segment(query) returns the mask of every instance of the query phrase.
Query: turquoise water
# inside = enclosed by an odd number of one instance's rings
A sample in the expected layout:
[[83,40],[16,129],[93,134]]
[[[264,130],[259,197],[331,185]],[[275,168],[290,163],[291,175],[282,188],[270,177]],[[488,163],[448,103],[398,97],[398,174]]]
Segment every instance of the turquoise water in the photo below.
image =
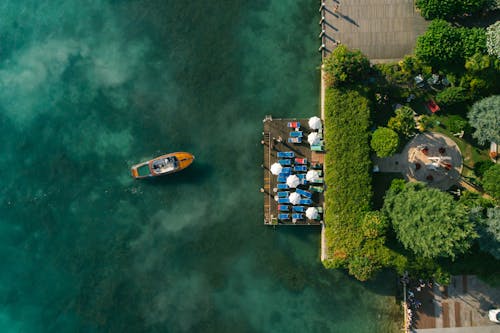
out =
[[[260,136],[263,116],[308,117],[318,113],[319,96],[317,3],[313,1],[234,1],[3,0],[0,5],[0,137],[3,143],[0,164],[4,173],[0,193],[0,332],[363,332],[386,331],[391,315],[386,309],[395,283],[389,278],[366,284],[357,283],[340,271],[326,272],[319,262],[319,229],[272,229],[263,226],[261,186],[262,178]],[[129,166],[159,154],[181,149],[196,154],[196,163],[181,173],[151,181],[134,181],[129,174]]]

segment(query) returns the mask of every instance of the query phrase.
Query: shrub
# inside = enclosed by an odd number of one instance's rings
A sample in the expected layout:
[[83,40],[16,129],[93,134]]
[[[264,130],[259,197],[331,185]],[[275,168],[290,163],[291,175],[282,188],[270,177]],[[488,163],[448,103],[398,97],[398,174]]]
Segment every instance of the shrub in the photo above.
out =
[[500,58],[500,21],[497,21],[497,22],[489,26],[486,30],[486,43],[488,54],[489,54],[498,58]]
[[475,163],[474,166],[474,171],[477,176],[482,178],[485,172],[493,166],[496,164],[491,161],[492,160],[487,160],[483,161],[480,161]]
[[414,110],[407,106],[403,106],[395,111],[395,116],[390,118],[388,124],[389,128],[406,137],[410,136],[415,132],[415,127]]
[[392,156],[396,151],[399,145],[399,137],[397,133],[391,129],[383,127],[379,127],[372,135],[371,144],[372,149],[376,152],[377,156],[382,158]]
[[483,186],[486,191],[493,197],[498,200],[500,200],[500,164],[496,164],[490,168],[484,173],[483,180]]
[[325,59],[323,64],[326,77],[326,81],[329,86],[337,85],[338,86],[357,82],[365,77],[369,71],[370,65],[368,58],[362,54],[359,50],[350,50],[344,45],[340,45]]
[[[349,269],[356,272],[356,276],[364,279],[368,273],[372,275],[375,270],[369,269],[366,265],[372,261],[362,253],[358,252],[364,241],[362,226],[366,214],[370,209],[370,204],[372,195],[371,186],[369,148],[368,144],[369,136],[370,116],[369,101],[357,91],[349,90],[344,91],[330,88],[326,91],[325,100],[325,140],[328,153],[325,160],[325,181],[328,189],[325,193],[325,200],[328,208],[325,213],[325,219],[327,247],[327,260],[323,263],[327,267],[350,267]],[[355,260],[351,265],[350,259]]]
[[468,101],[471,98],[468,94],[467,90],[462,87],[448,87],[439,92],[436,96],[436,102],[443,106],[451,106]]
[[466,129],[467,125],[467,120],[462,117],[458,115],[454,115],[449,117],[448,128],[450,132],[454,133],[458,133]]

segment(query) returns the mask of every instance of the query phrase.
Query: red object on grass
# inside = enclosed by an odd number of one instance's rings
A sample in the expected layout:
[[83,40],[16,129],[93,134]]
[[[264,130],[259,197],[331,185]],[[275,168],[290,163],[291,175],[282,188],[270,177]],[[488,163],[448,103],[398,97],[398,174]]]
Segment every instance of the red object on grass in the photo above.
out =
[[434,100],[430,100],[425,104],[428,109],[433,113],[434,113],[440,110],[440,107],[436,104]]

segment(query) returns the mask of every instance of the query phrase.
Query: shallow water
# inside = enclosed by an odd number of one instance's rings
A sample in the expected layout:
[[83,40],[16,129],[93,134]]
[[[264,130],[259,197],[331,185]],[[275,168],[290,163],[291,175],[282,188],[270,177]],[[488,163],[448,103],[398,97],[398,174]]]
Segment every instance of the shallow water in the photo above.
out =
[[[3,143],[0,165],[4,173],[0,194],[0,331],[4,332],[362,332],[387,331],[392,315],[385,309],[395,284],[383,277],[371,284],[360,284],[339,271],[326,272],[319,262],[319,230],[315,228],[273,229],[263,226],[261,186],[262,178],[260,136],[263,116],[306,117],[318,114],[319,95],[317,3],[312,1],[212,1],[40,0],[24,1],[4,0],[0,7],[0,137]],[[197,161],[182,173],[151,181],[134,181],[129,175],[130,165],[162,153],[181,150],[194,152]]]

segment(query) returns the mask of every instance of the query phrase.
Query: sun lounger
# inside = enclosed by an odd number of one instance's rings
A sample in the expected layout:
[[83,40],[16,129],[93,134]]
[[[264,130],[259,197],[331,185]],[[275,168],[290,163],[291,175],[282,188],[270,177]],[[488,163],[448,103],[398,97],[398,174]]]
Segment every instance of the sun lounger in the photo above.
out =
[[300,195],[310,199],[311,197],[312,199],[312,193],[308,191],[299,189],[296,189],[296,192],[300,194]]
[[323,164],[321,163],[313,163],[315,164],[311,164],[311,168],[316,170],[321,169],[323,168]]
[[278,192],[277,194],[279,198],[288,198],[288,195],[289,193],[285,191],[283,192]]
[[293,211],[296,212],[305,212],[306,208],[303,206],[293,206]]
[[286,175],[290,175],[292,172],[292,168],[290,167],[285,167],[283,168],[282,169],[282,170],[280,174]]
[[287,176],[285,175],[280,174],[277,179],[278,183],[286,183]]
[[287,127],[290,128],[300,128],[300,122],[295,121],[293,122],[288,122]]
[[324,189],[323,188],[322,186],[311,186],[310,185],[309,190],[315,192],[322,193]]
[[279,198],[278,200],[278,204],[288,204],[290,203],[288,198]]
[[292,131],[294,132],[290,132],[290,137],[295,138],[302,138],[303,134],[303,132],[301,131]]
[[323,151],[323,146],[321,145],[312,145],[311,148],[312,151]]
[[305,158],[295,158],[295,163],[297,164],[306,165],[307,163],[307,159]]
[[297,144],[302,143],[302,138],[300,137],[293,137],[295,138],[290,137],[289,139],[288,137],[288,143],[293,143]]
[[282,165],[291,165],[292,163],[290,159],[281,159],[277,161],[279,162],[278,163]]
[[293,213],[292,215],[292,219],[296,220],[300,220],[304,219],[304,214],[300,213]]
[[[289,189],[289,186],[285,183],[281,183],[277,184],[277,189],[281,190],[288,189]],[[286,179],[285,180],[286,182]]]
[[281,220],[288,220],[290,217],[290,215],[285,213],[282,213],[278,214],[278,219]]
[[287,205],[278,205],[278,210],[281,211],[289,211],[289,206]]
[[311,182],[317,184],[322,184],[324,183],[324,179],[322,178],[316,178],[315,180],[314,178],[314,181]]
[[286,152],[278,152],[277,155],[278,158],[294,158],[295,155],[294,152],[290,151]]
[[298,166],[294,166],[293,170],[296,172],[307,172],[307,166],[305,165],[300,165]]
[[301,205],[310,205],[312,204],[312,200],[310,199],[301,199],[299,203]]

